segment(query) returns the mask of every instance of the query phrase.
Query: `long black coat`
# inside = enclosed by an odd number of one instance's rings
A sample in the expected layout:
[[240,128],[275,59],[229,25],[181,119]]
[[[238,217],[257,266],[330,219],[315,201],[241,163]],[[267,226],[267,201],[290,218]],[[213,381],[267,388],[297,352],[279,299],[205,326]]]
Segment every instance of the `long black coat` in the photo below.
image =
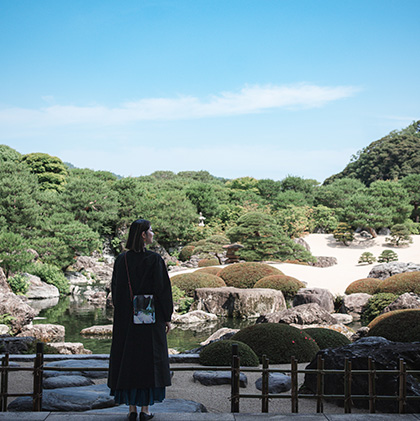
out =
[[173,308],[171,285],[164,261],[158,254],[150,251],[138,252],[128,251],[127,259],[133,294],[153,294],[155,298],[156,323],[152,324],[133,324],[133,307],[130,295],[124,253],[120,254],[115,261],[112,279],[112,298],[114,306],[114,317],[113,332],[108,379],[108,386],[113,390],[122,389],[162,387],[171,385],[165,326],[165,322],[170,322]]

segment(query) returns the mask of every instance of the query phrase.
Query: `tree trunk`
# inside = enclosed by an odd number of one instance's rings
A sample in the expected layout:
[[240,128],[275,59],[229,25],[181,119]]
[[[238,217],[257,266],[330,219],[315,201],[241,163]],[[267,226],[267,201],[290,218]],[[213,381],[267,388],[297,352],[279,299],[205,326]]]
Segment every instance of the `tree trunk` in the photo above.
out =
[[368,230],[370,234],[371,234],[373,238],[376,238],[377,237],[377,233],[376,232],[373,228],[369,227]]

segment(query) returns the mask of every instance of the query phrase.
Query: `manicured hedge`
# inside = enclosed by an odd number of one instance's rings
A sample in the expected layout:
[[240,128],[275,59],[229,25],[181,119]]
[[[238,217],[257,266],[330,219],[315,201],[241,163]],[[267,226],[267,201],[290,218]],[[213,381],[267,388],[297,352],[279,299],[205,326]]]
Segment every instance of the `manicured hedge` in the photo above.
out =
[[259,365],[259,361],[257,356],[253,350],[247,345],[239,341],[227,340],[219,340],[208,345],[201,350],[199,360],[200,364],[208,366],[231,366],[232,358],[232,344],[238,344],[238,354],[240,358],[240,366],[249,366],[254,367]]
[[350,344],[351,342],[346,336],[334,330],[326,328],[307,328],[303,330],[303,331],[311,336],[315,340],[318,345],[320,349],[332,348],[336,348]]
[[416,294],[420,294],[420,271],[416,271],[412,272],[406,272],[394,275],[382,281],[379,285],[378,292],[383,292],[396,294],[401,295],[408,292],[412,292]]
[[286,299],[292,299],[296,294],[300,288],[304,288],[306,286],[304,283],[293,277],[288,276],[284,275],[271,275],[265,277],[261,279],[255,283],[254,288],[267,288],[274,289],[282,291]]
[[210,288],[221,287],[226,286],[225,282],[220,277],[206,273],[191,272],[193,273],[181,274],[173,276],[171,280],[172,285],[175,285],[185,292],[188,296],[192,297],[194,294],[194,290],[198,288]]
[[366,293],[372,295],[378,292],[379,285],[381,282],[381,280],[376,278],[365,278],[354,281],[350,284],[345,291],[346,295],[357,293]]

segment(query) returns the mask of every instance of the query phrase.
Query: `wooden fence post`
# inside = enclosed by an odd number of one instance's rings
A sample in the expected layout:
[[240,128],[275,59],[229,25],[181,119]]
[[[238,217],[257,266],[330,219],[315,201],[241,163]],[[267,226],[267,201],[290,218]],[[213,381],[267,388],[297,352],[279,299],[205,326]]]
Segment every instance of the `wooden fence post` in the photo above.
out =
[[266,356],[265,353],[262,357],[262,409],[262,413],[268,413],[269,411],[269,401],[268,397],[269,391],[269,374],[268,370],[269,366],[269,360]]
[[400,359],[399,362],[399,413],[401,414],[405,413],[406,399],[406,364],[403,359]]
[[4,357],[2,359],[1,365],[3,369],[1,373],[1,388],[0,393],[1,391],[0,406],[0,412],[6,412],[7,410],[7,404],[8,382],[8,375],[9,357],[9,353],[6,353]]
[[36,346],[36,356],[34,362],[34,369],[33,388],[34,392],[33,399],[33,410],[38,412],[42,410],[42,385],[44,354],[44,345],[42,342],[38,342]]
[[375,413],[376,411],[376,373],[375,366],[372,357],[368,357],[368,377],[369,399],[369,412],[371,413]]
[[294,356],[292,356],[291,359],[291,381],[292,385],[291,392],[291,404],[292,408],[291,409],[292,413],[298,413],[298,381],[297,362]]
[[239,397],[240,375],[240,361],[238,353],[238,344],[232,344],[232,355],[231,378],[231,413],[239,413]]
[[349,358],[345,358],[344,379],[344,407],[345,413],[351,413],[351,383],[352,379],[351,372],[351,362]]
[[323,413],[323,405],[324,383],[324,359],[320,356],[322,355],[318,355],[317,360],[317,371],[318,369],[317,376],[317,413]]

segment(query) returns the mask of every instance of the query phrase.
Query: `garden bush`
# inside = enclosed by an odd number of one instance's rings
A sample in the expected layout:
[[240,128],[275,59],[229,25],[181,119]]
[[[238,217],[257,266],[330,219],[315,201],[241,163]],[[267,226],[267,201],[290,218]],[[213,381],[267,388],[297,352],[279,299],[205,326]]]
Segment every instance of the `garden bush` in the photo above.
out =
[[198,261],[198,267],[202,267],[215,266],[220,265],[219,261],[215,258],[205,258],[207,259],[202,259]]
[[392,250],[384,250],[379,256],[378,258],[378,262],[381,263],[388,263],[392,261],[398,261],[398,255]]
[[34,263],[28,271],[33,275],[40,277],[42,281],[57,287],[61,295],[68,294],[69,292],[69,283],[60,268],[54,265],[48,264],[38,263]]
[[239,341],[227,340],[219,340],[208,345],[201,350],[199,360],[200,364],[207,366],[230,366],[232,359],[232,344],[238,344],[238,352],[240,359],[240,366],[249,366],[254,367],[259,365],[259,359],[253,350],[247,345]]
[[193,302],[193,298],[191,297],[186,296],[184,291],[181,290],[178,286],[174,285],[172,285],[172,294],[174,306],[176,311],[180,314],[184,314],[188,312]]
[[319,347],[313,338],[308,334],[296,328],[286,324],[274,323],[263,323],[250,326],[243,329],[236,333],[231,339],[233,342],[237,340],[243,342],[252,348],[257,355],[260,361],[262,361],[262,355],[265,354],[272,364],[290,363],[291,357],[294,356],[298,362],[306,362],[311,361],[319,350]]
[[219,276],[219,274],[222,269],[223,268],[217,267],[205,267],[198,269],[193,273],[206,273],[214,275]]
[[415,271],[413,272],[407,272],[394,275],[382,281],[379,285],[378,292],[390,293],[400,295],[407,293],[412,292],[416,294],[420,294],[420,271]]
[[305,284],[297,279],[296,278],[284,275],[272,275],[264,277],[255,283],[254,288],[267,288],[274,289],[282,291],[284,296],[286,300],[292,299],[300,288],[304,288]]
[[302,330],[311,336],[315,340],[318,345],[320,349],[332,348],[336,348],[350,344],[351,342],[346,336],[341,333],[331,329],[325,328],[307,328]]
[[346,289],[344,293],[348,295],[356,293],[366,293],[372,295],[378,292],[379,285],[381,282],[381,280],[376,278],[363,278],[352,282]]
[[187,261],[191,259],[191,257],[193,254],[195,247],[191,245],[187,245],[182,248],[179,254],[179,260],[183,261]]
[[201,273],[193,272],[189,273],[176,275],[171,278],[171,283],[179,288],[184,291],[187,296],[193,297],[195,289],[200,288],[209,288],[222,287],[226,285],[222,278],[217,276],[206,273]]
[[362,325],[367,325],[374,319],[381,314],[384,309],[390,304],[395,301],[398,296],[394,294],[388,293],[379,293],[370,297],[361,315],[361,319]]
[[226,285],[239,288],[252,288],[257,281],[267,276],[274,275],[283,275],[283,273],[279,270],[266,264],[260,263],[247,262],[245,263],[238,263],[230,265],[221,270],[219,276],[225,281]]
[[364,263],[371,264],[377,260],[371,252],[364,252],[359,258],[358,262],[359,264]]
[[370,329],[367,336],[380,336],[392,341],[401,342],[415,342],[420,341],[420,309],[406,309],[402,310],[397,310],[385,313],[374,319],[368,326]]
[[28,291],[29,287],[29,283],[26,276],[23,274],[17,274],[12,277],[8,278],[7,281],[11,288],[13,292],[14,293],[18,295],[23,295]]

